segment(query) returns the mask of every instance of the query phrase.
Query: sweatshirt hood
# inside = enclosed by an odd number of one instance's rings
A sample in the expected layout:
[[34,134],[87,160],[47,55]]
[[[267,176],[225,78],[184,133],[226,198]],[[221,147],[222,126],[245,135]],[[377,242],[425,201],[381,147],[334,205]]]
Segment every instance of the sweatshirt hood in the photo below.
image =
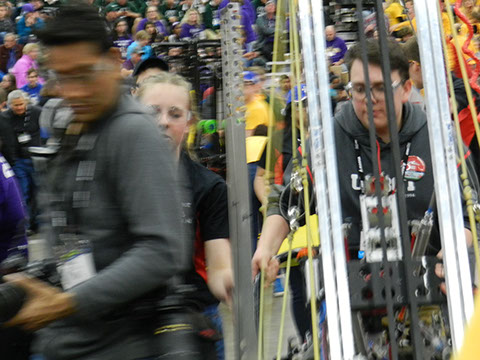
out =
[[[420,106],[408,102],[403,105],[402,118],[402,126],[399,133],[399,139],[400,145],[404,144],[410,141],[414,135],[420,131],[427,123],[426,115]],[[355,138],[361,145],[366,146],[370,145],[368,129],[364,127],[356,115],[352,103],[350,102],[344,104],[339,112],[335,117],[335,119],[342,129],[353,138]],[[390,145],[385,143],[378,136],[377,139],[382,148]]]

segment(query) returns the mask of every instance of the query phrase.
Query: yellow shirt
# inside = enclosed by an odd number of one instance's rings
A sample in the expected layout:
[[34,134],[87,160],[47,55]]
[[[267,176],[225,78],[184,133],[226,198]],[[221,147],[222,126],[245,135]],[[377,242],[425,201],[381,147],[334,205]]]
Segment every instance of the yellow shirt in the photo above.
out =
[[262,125],[269,126],[270,121],[269,120],[269,108],[267,103],[263,95],[257,95],[254,99],[246,105],[246,112],[245,116],[246,130],[254,130],[258,125]]
[[390,26],[395,25],[400,23],[402,21],[398,18],[405,19],[404,10],[403,6],[401,4],[397,3],[392,3],[386,8],[384,12],[387,16],[389,20],[389,24]]

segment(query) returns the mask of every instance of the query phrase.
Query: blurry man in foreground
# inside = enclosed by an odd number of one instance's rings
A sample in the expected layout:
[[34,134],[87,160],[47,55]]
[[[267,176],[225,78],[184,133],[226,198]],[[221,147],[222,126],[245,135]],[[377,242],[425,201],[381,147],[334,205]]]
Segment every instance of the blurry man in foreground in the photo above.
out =
[[[95,9],[87,5],[75,5],[64,7],[38,36],[47,49],[48,67],[55,73],[61,88],[61,95],[73,110],[74,118],[62,135],[60,150],[50,164],[48,173],[50,222],[48,240],[57,259],[61,259],[59,270],[63,291],[45,283],[17,275],[9,278],[13,285],[24,287],[29,297],[20,312],[6,324],[32,330],[41,329],[37,349],[48,359],[143,359],[159,355],[153,330],[157,327],[155,305],[166,296],[169,283],[184,271],[190,258],[182,220],[174,160],[169,145],[154,123],[130,97],[121,96],[120,79],[115,56],[111,54],[108,34]],[[151,159],[156,159],[158,166],[151,166]]]

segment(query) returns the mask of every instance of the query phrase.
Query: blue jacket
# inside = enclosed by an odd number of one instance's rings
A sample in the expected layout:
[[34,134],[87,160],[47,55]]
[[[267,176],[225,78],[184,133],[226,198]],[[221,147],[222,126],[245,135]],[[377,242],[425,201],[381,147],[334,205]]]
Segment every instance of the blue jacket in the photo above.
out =
[[44,21],[40,18],[38,18],[36,23],[33,26],[29,27],[26,26],[24,17],[21,17],[17,24],[17,33],[19,37],[23,37],[28,36],[32,33],[32,30],[37,30],[43,27],[44,25]]

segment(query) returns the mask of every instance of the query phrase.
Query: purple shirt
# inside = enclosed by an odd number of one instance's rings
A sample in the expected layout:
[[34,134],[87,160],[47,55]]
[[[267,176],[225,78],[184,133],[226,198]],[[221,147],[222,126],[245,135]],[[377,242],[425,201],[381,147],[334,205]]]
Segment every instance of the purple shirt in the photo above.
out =
[[[256,35],[253,29],[253,25],[255,24],[256,18],[255,10],[253,6],[249,0],[244,0],[244,4],[241,7],[241,15],[242,17],[241,22],[243,26],[245,32],[246,44],[251,43],[257,39]],[[219,11],[220,10],[227,6],[230,0],[223,0],[219,7]]]
[[182,31],[181,29],[180,37],[181,39],[188,38],[195,39],[199,37],[200,32],[204,31],[206,26],[202,25],[191,25],[185,22],[182,26]]
[[23,205],[21,193],[12,169],[3,156],[0,155],[0,243],[0,262],[6,258],[9,249],[20,245],[27,245],[26,230],[26,213]]
[[347,47],[344,40],[338,37],[336,37],[331,41],[326,41],[326,52],[332,64],[344,58],[345,55],[347,50]]
[[115,40],[113,40],[113,46],[119,48],[121,53],[122,59],[126,59],[127,55],[127,49],[129,46],[133,41],[131,35],[126,35],[128,36],[123,36],[119,37]]

